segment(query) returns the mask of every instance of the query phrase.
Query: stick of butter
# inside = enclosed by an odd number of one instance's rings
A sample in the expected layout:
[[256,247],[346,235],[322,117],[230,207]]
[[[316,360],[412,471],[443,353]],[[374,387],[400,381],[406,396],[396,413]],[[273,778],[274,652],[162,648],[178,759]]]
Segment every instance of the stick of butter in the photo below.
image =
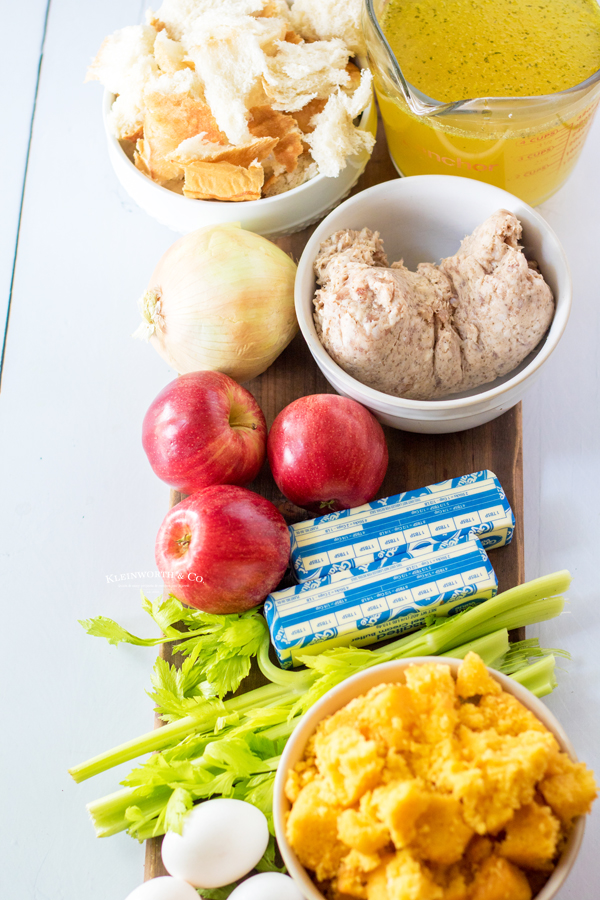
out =
[[388,554],[403,553],[420,541],[442,541],[458,536],[477,535],[485,548],[501,547],[512,540],[515,522],[513,513],[497,477],[489,469],[378,500],[353,509],[336,512],[290,526],[292,566],[296,579],[301,582],[314,577],[323,577],[340,568],[351,568],[372,562]]
[[434,609],[444,605],[443,614],[451,614],[496,595],[498,579],[478,538],[472,536],[456,538],[449,547],[448,542],[431,544],[422,552],[402,558],[389,556],[361,567],[337,571],[322,579],[311,581],[270,594],[265,601],[264,611],[278,658],[284,669],[299,664],[298,656],[352,643],[357,646],[363,646],[419,628]]

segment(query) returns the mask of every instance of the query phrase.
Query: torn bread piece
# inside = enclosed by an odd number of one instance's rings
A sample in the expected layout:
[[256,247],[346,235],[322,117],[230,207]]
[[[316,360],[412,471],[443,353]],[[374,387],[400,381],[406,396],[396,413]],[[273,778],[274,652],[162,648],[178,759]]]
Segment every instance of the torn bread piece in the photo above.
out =
[[291,11],[291,17],[295,29],[312,40],[328,40],[334,37],[341,38],[349,49],[354,53],[358,55],[366,56],[366,48],[361,23],[362,0],[346,0],[342,3],[337,0],[294,0]]
[[263,8],[259,11],[251,14],[257,18],[268,17],[277,18],[277,17],[285,19],[287,21],[291,19],[290,9],[286,0],[268,0],[265,4],[265,0],[262,0]]
[[248,167],[237,166],[227,162],[195,162],[185,167],[185,180],[183,192],[186,197],[203,200],[244,201],[260,199],[264,178],[264,169],[260,164],[252,162]]
[[347,158],[364,150],[371,152],[376,138],[369,132],[355,128],[353,121],[372,99],[372,77],[368,69],[361,72],[361,83],[354,95],[348,96],[339,90],[330,96],[324,109],[313,119],[314,131],[305,137],[320,173],[328,177],[335,177],[347,166]]
[[298,158],[304,151],[301,134],[297,124],[293,117],[274,110],[267,106],[260,106],[251,108],[250,113],[249,131],[256,137],[264,137],[277,138],[277,142],[274,146],[273,153],[276,162],[285,169],[288,173],[292,173],[296,167]]
[[169,38],[165,30],[162,30],[157,33],[154,45],[154,54],[155,60],[162,74],[172,74],[183,69],[188,68],[193,69],[194,65],[192,61],[187,59],[184,46],[178,41]]
[[353,94],[360,87],[361,79],[361,71],[351,60],[346,67],[346,71],[349,77],[348,83],[341,85],[341,89],[348,94]]
[[121,140],[135,140],[139,135],[143,126],[143,93],[146,82],[158,73],[158,67],[152,54],[157,33],[153,27],[139,25],[125,27],[105,39],[97,55],[87,70],[86,81],[98,80],[113,94],[119,95],[113,104],[110,115],[111,128],[116,137]]
[[264,197],[274,196],[280,194],[297,187],[307,182],[318,174],[318,166],[307,151],[298,158],[296,167],[292,173],[288,173],[285,169],[282,171],[276,171],[273,167],[269,168],[269,158],[263,164],[265,171],[265,181],[262,192]]
[[248,168],[254,160],[259,162],[268,157],[278,142],[278,137],[258,137],[237,146],[228,144],[224,145],[214,143],[206,140],[204,134],[203,133],[182,142],[175,150],[168,154],[167,159],[183,168],[197,162],[227,162],[233,165]]
[[263,82],[266,93],[271,98],[273,109],[293,112],[299,110],[315,98],[327,98],[336,87],[350,84],[350,76],[346,69],[348,62],[349,52],[341,40],[335,39],[330,41],[304,42],[296,44],[280,40],[276,55],[266,59],[263,75]]
[[290,30],[285,33],[284,41],[290,43],[294,44],[298,44],[303,42],[303,38],[292,30]]
[[138,142],[135,164],[161,185],[183,174],[180,166],[168,160],[167,156],[185,140],[203,132],[208,140],[215,143],[227,143],[226,137],[218,128],[209,106],[204,99],[200,84],[191,70],[185,69],[172,76],[163,76],[153,81],[144,93],[145,112],[144,119],[144,138]]
[[325,99],[315,98],[300,110],[296,111],[292,114],[303,134],[308,134],[314,131],[315,126],[312,122],[315,116],[322,112],[325,107],[327,101]]
[[[259,13],[265,6],[265,0],[165,0],[156,12],[148,10],[146,14],[147,21],[155,27],[161,26],[167,29],[170,37],[179,40],[192,29],[200,17],[216,9],[227,15],[247,16]],[[291,14],[287,10],[287,18]]]
[[206,98],[214,114],[219,127],[227,136],[230,143],[235,144],[248,140],[249,136],[248,126],[249,108],[260,104],[265,96],[262,77],[267,55],[275,52],[279,42],[283,43],[288,24],[283,19],[242,17],[225,21],[218,15],[205,14],[190,34],[185,36],[183,42],[204,85]]

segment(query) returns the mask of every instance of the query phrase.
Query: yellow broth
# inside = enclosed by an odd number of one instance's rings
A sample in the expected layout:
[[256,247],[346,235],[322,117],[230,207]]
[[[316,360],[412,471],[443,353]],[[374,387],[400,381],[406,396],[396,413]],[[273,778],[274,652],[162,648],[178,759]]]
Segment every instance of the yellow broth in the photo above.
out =
[[595,0],[538,0],[532,3],[513,0],[391,0],[382,18],[382,28],[408,82],[434,100],[446,102],[475,98],[509,97],[516,98],[497,115],[490,100],[488,117],[482,114],[415,117],[399,93],[393,92],[374,65],[375,83],[391,155],[402,175],[449,174],[482,180],[512,192],[535,206],[555,192],[571,173],[585,140],[598,102],[596,88],[573,95],[561,95],[530,114],[529,102],[518,98],[556,93],[580,83],[600,68],[600,7]]
[[478,97],[520,97],[555,93],[579,84],[600,68],[600,6],[593,0],[460,0],[390,0],[383,24],[384,33],[408,81],[431,98],[445,102]]

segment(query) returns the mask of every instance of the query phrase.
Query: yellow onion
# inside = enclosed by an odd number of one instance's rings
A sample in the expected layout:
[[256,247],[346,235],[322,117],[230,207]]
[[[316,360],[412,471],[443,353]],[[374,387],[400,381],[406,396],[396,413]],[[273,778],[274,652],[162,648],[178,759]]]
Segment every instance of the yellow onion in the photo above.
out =
[[184,236],[169,248],[158,263],[140,303],[144,321],[133,335],[150,341],[164,360],[180,374],[207,369],[222,372],[239,382],[253,378],[266,370],[293,338],[298,328],[294,306],[294,284],[296,265],[284,252],[271,242],[234,224],[204,228]]

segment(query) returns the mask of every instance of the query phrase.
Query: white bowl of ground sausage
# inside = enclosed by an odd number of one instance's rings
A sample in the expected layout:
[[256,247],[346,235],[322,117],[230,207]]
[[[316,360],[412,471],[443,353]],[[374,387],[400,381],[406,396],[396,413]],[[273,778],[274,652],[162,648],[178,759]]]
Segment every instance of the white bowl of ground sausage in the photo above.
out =
[[[571,307],[572,287],[568,263],[563,249],[555,233],[538,212],[515,196],[493,186],[470,179],[453,176],[425,175],[397,179],[374,186],[345,201],[321,222],[307,244],[299,263],[295,291],[296,310],[300,328],[315,360],[327,380],[339,393],[363,404],[384,424],[408,431],[426,433],[445,433],[465,430],[492,420],[517,404],[539,376],[543,365],[555,349],[565,329]],[[535,259],[554,296],[555,308],[553,320],[545,337],[515,370],[492,382],[459,394],[436,400],[414,400],[396,397],[368,387],[346,373],[329,355],[318,338],[313,318],[313,298],[317,287],[313,267],[321,243],[337,230],[366,228],[380,232],[388,258],[393,261],[402,258],[409,269],[414,270],[420,262],[436,262],[457,252],[461,240],[498,209],[505,209],[513,213],[523,225],[522,245],[527,259]]]
[[[238,223],[244,228],[264,236],[274,238],[299,231],[323,217],[348,194],[364,170],[371,153],[365,150],[348,158],[346,166],[336,178],[318,175],[301,185],[281,194],[256,200],[237,202],[197,200],[186,197],[156,183],[137,169],[110,128],[109,115],[115,95],[105,90],[103,102],[103,115],[110,162],[121,185],[130,197],[148,214],[176,232],[184,234],[206,226],[234,223]],[[361,115],[358,127],[375,135],[377,124],[376,106],[373,100]]]

